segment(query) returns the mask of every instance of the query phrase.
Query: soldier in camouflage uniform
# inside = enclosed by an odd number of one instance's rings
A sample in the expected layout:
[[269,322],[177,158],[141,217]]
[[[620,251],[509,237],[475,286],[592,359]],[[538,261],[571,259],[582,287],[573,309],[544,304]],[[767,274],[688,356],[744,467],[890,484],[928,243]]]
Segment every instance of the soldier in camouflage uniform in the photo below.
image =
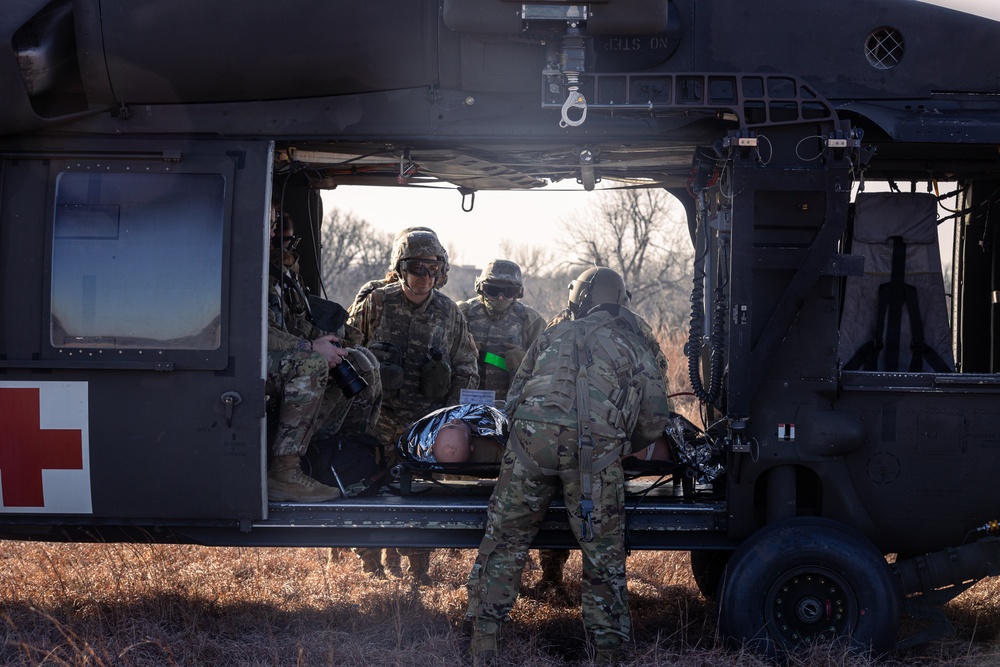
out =
[[[377,417],[381,400],[381,385],[374,357],[364,348],[345,349],[339,345],[340,337],[320,329],[312,322],[305,291],[296,270],[297,256],[294,252],[294,229],[287,217],[281,235],[276,235],[276,208],[272,206],[272,246],[268,298],[268,347],[267,390],[268,396],[277,397],[278,417],[272,444],[272,457],[268,479],[268,498],[274,501],[327,501],[339,497],[339,490],[322,484],[306,475],[301,469],[300,460],[313,436],[320,430],[329,435],[337,432],[355,403],[356,428],[366,431]],[[354,398],[347,398],[330,378],[330,368],[350,360],[369,385]]]
[[[539,550],[540,562],[542,569],[542,577],[538,587],[544,592],[552,592],[557,597],[565,597],[565,589],[562,584],[564,567],[570,553],[565,550]],[[669,397],[670,389],[667,359],[654,335],[650,326],[638,313],[633,313],[642,329],[644,335],[653,343],[657,365],[660,371],[668,397],[669,410],[673,411],[673,404]],[[573,319],[573,310],[575,306],[571,300],[568,306],[547,323],[546,328],[552,327],[562,322]]]
[[[291,217],[284,212],[282,231],[282,250],[280,262],[276,252],[272,252],[270,267],[270,282],[281,296],[281,317],[287,330],[294,335],[311,340],[327,334],[335,334],[348,353],[347,359],[366,383],[364,389],[349,400],[339,400],[328,407],[333,411],[324,417],[316,433],[320,437],[328,437],[341,431],[357,433],[373,433],[380,414],[382,399],[382,388],[377,359],[368,349],[357,343],[361,337],[359,332],[346,323],[348,313],[339,304],[310,296],[299,272],[299,257],[295,252],[298,242]],[[318,315],[313,308],[318,305],[323,306]]]
[[[522,274],[519,266],[514,261],[495,259],[487,264],[475,282],[477,297],[458,304],[466,318],[479,352],[479,389],[493,390],[502,408],[509,385],[521,362],[527,349],[546,326],[541,314],[520,301],[524,293]],[[539,590],[556,598],[567,598],[563,581],[563,570],[569,555],[569,550],[540,550],[539,555],[542,571]]]
[[[489,502],[487,529],[468,582],[468,615],[473,625],[472,653],[477,662],[492,660],[496,650],[496,634],[516,601],[528,549],[552,500],[560,490],[583,558],[582,598],[584,623],[594,643],[598,663],[619,660],[622,643],[630,638],[631,622],[627,601],[624,537],[624,477],[619,457],[643,448],[660,436],[668,418],[666,391],[656,362],[653,344],[630,311],[624,282],[616,272],[603,267],[587,270],[571,286],[571,303],[575,304],[574,319],[545,330],[531,346],[508,392],[507,409],[513,421],[498,483]],[[578,386],[590,389],[579,396]]]
[[[384,394],[381,414],[376,427],[376,435],[395,454],[394,444],[413,422],[434,410],[459,403],[461,388],[477,388],[478,378],[475,345],[464,317],[456,304],[437,289],[446,282],[449,267],[447,253],[432,230],[409,228],[395,238],[388,275],[381,286],[366,285],[367,292],[352,304],[348,323],[361,332],[361,342],[371,350],[379,360]],[[421,583],[427,582],[429,551],[409,551],[410,573]],[[367,572],[375,576],[384,576],[378,550],[358,550]]]
[[479,389],[495,391],[497,400],[503,401],[506,397],[508,387],[527,349],[546,326],[540,314],[520,301],[524,293],[521,271],[517,264],[509,260],[495,259],[487,264],[475,282],[475,290],[478,296],[458,304],[468,323],[478,349]]

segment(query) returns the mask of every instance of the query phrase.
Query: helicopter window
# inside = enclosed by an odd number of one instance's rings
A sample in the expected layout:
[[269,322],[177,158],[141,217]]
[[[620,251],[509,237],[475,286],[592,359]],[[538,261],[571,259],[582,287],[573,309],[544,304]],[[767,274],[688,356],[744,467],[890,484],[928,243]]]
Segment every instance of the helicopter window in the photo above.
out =
[[50,344],[56,348],[80,348],[217,350],[221,343],[225,178],[219,174],[191,173],[84,173],[62,172],[56,184],[52,247]]

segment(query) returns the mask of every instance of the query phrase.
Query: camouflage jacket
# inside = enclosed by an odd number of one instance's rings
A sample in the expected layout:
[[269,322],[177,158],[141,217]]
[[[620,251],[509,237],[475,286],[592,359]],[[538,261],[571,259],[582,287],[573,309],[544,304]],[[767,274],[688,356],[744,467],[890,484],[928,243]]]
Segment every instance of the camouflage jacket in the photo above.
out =
[[[300,276],[295,270],[278,266],[272,262],[270,268],[268,298],[268,347],[269,351],[282,350],[295,350],[300,340],[313,340],[327,334],[336,334],[345,348],[360,345],[360,334],[352,327],[342,323],[329,331],[317,324],[311,309],[308,290],[303,284]],[[343,308],[338,304],[320,299],[319,303],[326,303],[328,308],[335,308],[343,314]]]
[[[514,302],[507,311],[496,317],[488,311],[480,298],[476,297],[458,304],[468,323],[469,328],[478,348],[479,389],[495,390],[497,399],[504,399],[520,358],[545,327],[545,321],[538,312],[518,301]],[[506,370],[491,362],[487,354],[503,357]],[[512,346],[521,353],[515,356],[509,354]]]
[[[464,317],[455,302],[435,289],[425,302],[416,307],[406,299],[398,282],[373,289],[350,307],[348,324],[360,331],[362,343],[379,356],[386,343],[398,351],[403,371],[403,385],[396,391],[385,390],[383,407],[400,414],[413,415],[412,421],[435,409],[459,403],[460,389],[477,388],[478,382],[476,348]],[[440,359],[450,367],[450,380],[446,397],[430,399],[421,395],[421,370],[430,358],[432,350],[442,353]]]
[[[671,394],[667,360],[648,322],[637,313],[633,313],[641,328],[643,333],[653,346],[657,366],[660,372],[668,398],[668,407],[673,411],[673,402],[669,395]],[[552,327],[562,322],[572,319],[569,309],[564,309],[557,314],[554,318],[547,323],[546,328]]]
[[578,428],[576,388],[579,368],[577,346],[581,336],[585,345],[584,356],[592,361],[587,367],[591,429],[595,434],[633,443],[623,453],[644,448],[661,434],[668,420],[668,406],[665,386],[656,359],[656,342],[645,333],[632,313],[622,307],[616,315],[606,310],[598,310],[579,320],[565,321],[545,330],[530,348],[510,387],[507,399],[507,412],[513,418]]
[[268,351],[295,350],[301,340],[312,340],[326,333],[315,326],[310,319],[306,294],[296,274],[289,269],[272,263],[270,267],[268,298]]

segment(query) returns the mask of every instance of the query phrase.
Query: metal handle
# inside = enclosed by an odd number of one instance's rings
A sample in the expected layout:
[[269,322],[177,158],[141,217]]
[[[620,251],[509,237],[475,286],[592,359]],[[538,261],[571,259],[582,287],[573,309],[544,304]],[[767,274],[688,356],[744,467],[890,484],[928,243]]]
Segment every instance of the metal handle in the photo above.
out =
[[229,391],[222,394],[220,398],[221,401],[224,405],[227,427],[232,428],[232,419],[234,407],[242,402],[242,397],[237,392]]

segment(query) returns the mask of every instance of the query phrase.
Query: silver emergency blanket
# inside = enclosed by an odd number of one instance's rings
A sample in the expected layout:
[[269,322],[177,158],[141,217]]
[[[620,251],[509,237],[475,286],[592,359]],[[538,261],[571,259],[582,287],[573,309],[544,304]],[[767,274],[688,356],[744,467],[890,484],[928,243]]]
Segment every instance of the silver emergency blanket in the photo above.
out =
[[664,430],[664,435],[669,439],[678,462],[693,472],[695,482],[699,484],[707,484],[721,477],[725,471],[723,449],[706,434],[681,415],[672,412],[668,423]]
[[404,457],[411,460],[435,463],[432,453],[432,447],[436,436],[442,425],[455,419],[461,419],[469,426],[473,435],[494,438],[504,446],[509,432],[509,420],[503,412],[491,406],[480,404],[460,404],[439,409],[426,415],[414,423],[400,439],[398,448]]

